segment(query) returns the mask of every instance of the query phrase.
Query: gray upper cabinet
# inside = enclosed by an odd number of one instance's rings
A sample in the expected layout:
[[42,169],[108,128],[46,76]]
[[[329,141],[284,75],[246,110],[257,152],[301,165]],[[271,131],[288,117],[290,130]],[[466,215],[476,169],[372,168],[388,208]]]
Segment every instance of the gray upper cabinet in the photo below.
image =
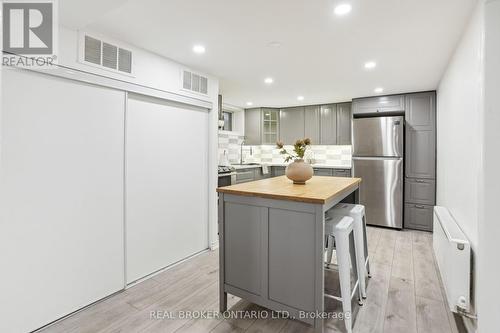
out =
[[337,145],[351,145],[351,128],[352,120],[351,107],[351,103],[344,103],[340,104],[337,104]]
[[337,108],[335,104],[331,104],[329,105],[324,105],[320,107],[320,144],[327,145],[337,145]]
[[425,93],[418,93],[407,95],[406,100],[406,120],[407,124],[414,128],[419,129],[430,130],[434,130],[435,126],[436,120],[435,92],[427,92]]
[[312,106],[283,108],[279,110],[272,108],[254,108],[245,110],[245,141],[248,145],[271,144],[275,144],[278,139],[285,144],[290,145],[294,144],[298,139],[305,138],[310,138],[313,144],[334,145],[351,145],[351,132],[352,120],[351,103],[341,103],[339,104],[331,104],[320,106]]
[[406,178],[427,178],[431,179],[435,178],[435,132],[428,130],[415,130],[414,128],[408,127],[406,131],[407,144],[406,157]]
[[275,144],[279,137],[279,110],[271,108],[254,108],[245,110],[245,144],[250,145],[271,144]]
[[310,138],[313,144],[320,144],[320,106],[306,106],[304,112],[305,116],[304,133],[304,138]]
[[405,95],[393,95],[391,96],[385,96],[354,99],[352,103],[353,114],[356,115],[370,114],[383,113],[397,113],[404,112],[405,108]]
[[436,172],[436,104],[435,92],[421,93],[407,95],[406,102],[406,177],[411,178],[421,178],[434,179]]
[[255,108],[251,109],[245,109],[245,143],[248,145],[260,145],[262,137],[261,128],[262,119],[261,116],[262,111],[261,108]]
[[275,145],[279,138],[279,113],[280,113],[278,109],[266,108],[262,108],[262,141],[261,139],[262,144]]
[[305,123],[305,118],[304,107],[293,107],[291,108],[285,108],[280,110],[280,140],[285,144],[295,144],[296,140],[301,139],[305,137],[304,127]]
[[432,231],[432,208],[435,203],[436,147],[436,96],[435,92],[406,94],[406,110],[405,114],[406,124],[406,170],[405,203],[405,227],[413,229]]

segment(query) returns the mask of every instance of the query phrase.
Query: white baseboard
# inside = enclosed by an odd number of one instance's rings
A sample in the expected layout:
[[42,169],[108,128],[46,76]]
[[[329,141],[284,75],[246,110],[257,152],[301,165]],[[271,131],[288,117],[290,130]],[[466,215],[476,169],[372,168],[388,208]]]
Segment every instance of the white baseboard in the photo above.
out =
[[210,250],[213,250],[211,251],[218,249],[219,247],[219,242],[218,240],[216,241],[211,243],[210,246]]

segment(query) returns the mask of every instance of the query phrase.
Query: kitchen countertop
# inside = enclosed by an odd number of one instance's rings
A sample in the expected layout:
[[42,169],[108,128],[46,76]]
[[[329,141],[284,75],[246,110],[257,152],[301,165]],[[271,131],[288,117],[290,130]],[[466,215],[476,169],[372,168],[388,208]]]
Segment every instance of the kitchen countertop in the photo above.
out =
[[[261,168],[263,164],[264,165],[267,165],[269,167],[278,166],[285,167],[289,164],[281,163],[264,163],[262,164],[258,164],[238,165],[240,164],[234,165],[230,165],[233,167],[237,170],[246,169],[257,168]],[[352,166],[337,166],[322,164],[313,164],[312,167],[315,168],[335,169],[339,169],[350,170]]]
[[218,188],[217,192],[228,194],[265,198],[319,204],[324,204],[330,199],[343,193],[351,191],[353,188],[357,188],[361,182],[361,178],[331,177],[314,176],[304,185],[296,185],[285,176],[280,176],[256,181]]

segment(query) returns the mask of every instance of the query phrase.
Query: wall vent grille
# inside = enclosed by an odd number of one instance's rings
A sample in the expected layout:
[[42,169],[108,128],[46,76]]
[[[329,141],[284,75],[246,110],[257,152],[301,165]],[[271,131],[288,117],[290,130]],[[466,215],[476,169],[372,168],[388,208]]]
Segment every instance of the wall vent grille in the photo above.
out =
[[87,35],[84,35],[84,44],[83,61],[90,64],[128,74],[132,74],[132,52],[101,40]]
[[182,77],[182,85],[183,89],[203,94],[208,95],[208,78],[198,74],[185,70],[183,70]]
[[85,61],[95,64],[101,65],[101,41],[91,37],[87,36],[85,36],[85,55],[84,57]]

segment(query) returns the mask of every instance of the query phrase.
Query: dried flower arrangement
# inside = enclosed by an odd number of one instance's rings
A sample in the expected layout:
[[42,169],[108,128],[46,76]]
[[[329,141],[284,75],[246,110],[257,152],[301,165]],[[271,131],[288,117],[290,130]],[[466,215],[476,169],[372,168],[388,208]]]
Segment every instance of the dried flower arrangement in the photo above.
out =
[[280,154],[285,155],[284,161],[287,162],[291,161],[302,160],[304,157],[304,155],[308,146],[311,145],[311,140],[308,138],[306,138],[301,140],[297,140],[295,144],[294,145],[293,154],[289,152],[284,148],[284,144],[281,142],[277,142],[277,149],[281,149]]

